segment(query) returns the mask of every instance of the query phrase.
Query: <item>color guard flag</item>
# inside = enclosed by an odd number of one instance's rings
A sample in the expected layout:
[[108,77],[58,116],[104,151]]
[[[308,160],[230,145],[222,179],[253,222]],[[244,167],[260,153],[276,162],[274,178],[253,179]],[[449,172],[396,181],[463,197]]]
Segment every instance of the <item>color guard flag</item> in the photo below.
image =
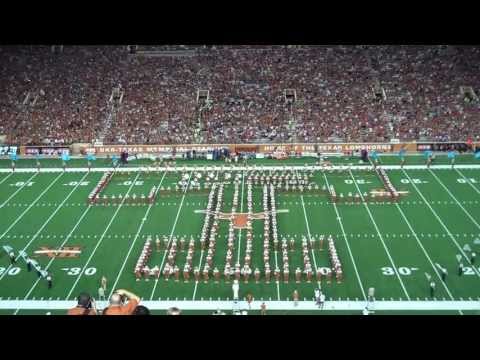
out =
[[424,157],[427,158],[431,157],[433,153],[431,150],[427,150],[425,151],[424,152]]
[[399,157],[403,159],[405,155],[406,151],[403,149],[401,149],[398,154]]
[[456,156],[457,155],[455,151],[449,151],[448,154],[448,158],[450,159],[454,159]]
[[116,165],[119,159],[120,158],[116,155],[112,155],[112,161],[114,165]]
[[477,151],[474,156],[476,160],[477,159],[480,159],[480,151]]
[[90,161],[95,161],[96,159],[95,155],[91,154],[87,154],[87,160]]
[[17,161],[18,159],[18,157],[16,153],[10,153],[10,159],[13,161]]
[[379,159],[378,158],[378,154],[375,150],[370,153],[370,157],[375,160]]
[[69,161],[70,159],[70,157],[68,153],[63,153],[61,156],[62,160],[65,161]]

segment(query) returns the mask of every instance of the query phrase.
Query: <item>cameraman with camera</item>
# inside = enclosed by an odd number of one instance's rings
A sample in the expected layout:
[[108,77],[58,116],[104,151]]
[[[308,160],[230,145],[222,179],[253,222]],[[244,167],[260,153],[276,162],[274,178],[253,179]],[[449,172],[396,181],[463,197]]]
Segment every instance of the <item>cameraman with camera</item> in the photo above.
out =
[[97,315],[96,307],[94,299],[87,293],[82,293],[77,297],[78,302],[77,306],[69,310],[68,309],[67,315]]
[[140,301],[140,298],[136,295],[128,291],[123,289],[119,289],[113,293],[110,299],[110,306],[103,310],[103,315],[132,315]]

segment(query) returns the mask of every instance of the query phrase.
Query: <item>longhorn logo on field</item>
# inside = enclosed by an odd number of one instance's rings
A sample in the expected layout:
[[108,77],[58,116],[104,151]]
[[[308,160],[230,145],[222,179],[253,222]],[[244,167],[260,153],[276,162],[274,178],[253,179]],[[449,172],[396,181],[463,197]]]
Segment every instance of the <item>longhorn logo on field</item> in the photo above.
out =
[[81,253],[81,247],[79,246],[71,246],[67,247],[63,247],[58,249],[54,249],[47,247],[40,247],[39,250],[34,251],[35,256],[40,256],[44,255],[50,258],[57,258],[55,257],[64,258],[74,258],[78,257]]

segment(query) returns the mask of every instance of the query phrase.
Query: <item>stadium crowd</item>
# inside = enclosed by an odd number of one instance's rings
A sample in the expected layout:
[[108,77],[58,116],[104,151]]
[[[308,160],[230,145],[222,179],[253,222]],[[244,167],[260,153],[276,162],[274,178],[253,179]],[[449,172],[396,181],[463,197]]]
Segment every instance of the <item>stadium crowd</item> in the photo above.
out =
[[[125,46],[67,46],[53,50],[50,46],[0,46],[0,135],[5,134],[9,144],[69,144],[75,142],[90,143],[99,138],[110,144],[130,144],[276,142],[387,141],[391,139],[441,141],[480,140],[479,102],[474,99],[468,102],[459,87],[471,87],[477,94],[480,89],[480,48],[464,46],[175,46],[145,47],[141,50],[172,51],[194,50],[194,55],[145,57],[129,54]],[[200,109],[197,99],[197,90],[208,90],[211,104]],[[121,89],[123,95],[112,113],[111,95],[114,88]],[[290,104],[284,97],[286,88],[295,90],[297,100]]]

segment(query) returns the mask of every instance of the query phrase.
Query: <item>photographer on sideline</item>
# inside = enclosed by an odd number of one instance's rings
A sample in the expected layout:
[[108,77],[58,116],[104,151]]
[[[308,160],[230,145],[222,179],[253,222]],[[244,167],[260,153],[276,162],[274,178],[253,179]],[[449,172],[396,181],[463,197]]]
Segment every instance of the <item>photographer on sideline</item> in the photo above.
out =
[[[123,289],[119,289],[113,293],[110,299],[110,306],[103,310],[103,315],[132,315],[140,301],[139,297],[131,292]],[[129,302],[125,304],[126,300]]]
[[67,315],[97,315],[97,313],[94,299],[87,293],[82,293],[77,297],[78,302],[77,306],[73,308],[68,310]]

